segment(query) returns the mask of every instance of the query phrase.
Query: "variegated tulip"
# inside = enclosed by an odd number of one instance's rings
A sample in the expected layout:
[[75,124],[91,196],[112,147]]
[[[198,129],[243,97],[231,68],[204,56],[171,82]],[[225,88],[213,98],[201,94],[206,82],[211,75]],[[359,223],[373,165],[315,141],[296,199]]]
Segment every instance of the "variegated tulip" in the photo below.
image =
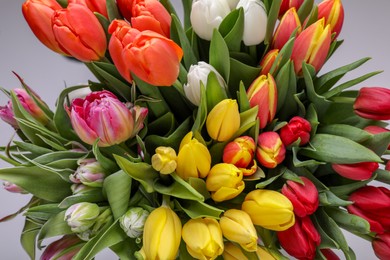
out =
[[299,140],[299,146],[302,146],[308,143],[310,139],[311,127],[311,126],[310,122],[303,118],[298,116],[295,116],[284,126],[281,128],[279,133],[282,141],[285,146],[289,146],[291,144]]
[[59,239],[49,244],[45,249],[42,254],[40,259],[43,260],[66,260],[70,259],[77,254],[83,245],[82,241],[76,236],[74,235],[65,235]]
[[94,158],[85,158],[87,159],[82,159],[78,160],[78,165],[79,165],[74,174],[70,175],[70,180],[74,183],[81,183],[87,186],[94,187],[103,187],[103,182],[106,176],[106,173],[105,173],[103,168],[99,162]]
[[149,216],[149,212],[140,207],[134,207],[129,209],[126,213],[119,218],[119,223],[124,232],[130,237],[133,238],[137,238],[141,236],[143,234],[145,222],[148,216]]
[[284,145],[278,134],[270,131],[271,132],[265,132],[261,133],[258,137],[258,143],[257,147],[256,156],[261,165],[268,168],[275,168],[279,164],[285,159],[285,154],[286,150]]
[[297,13],[295,7],[292,7],[283,15],[281,20],[274,34],[272,41],[272,45],[274,49],[282,49],[285,44],[290,38],[294,31],[295,31],[298,36],[301,31],[302,31],[301,23]]
[[279,11],[279,17],[282,17],[286,11],[293,7],[297,10],[299,10],[300,7],[304,1],[305,0],[282,0],[281,5]]
[[277,89],[275,81],[272,75],[268,74],[269,75],[261,75],[253,81],[248,90],[247,89],[247,94],[251,108],[252,107],[258,106],[258,117],[260,121],[260,129],[263,129],[269,123],[274,119],[276,113],[277,103]]
[[359,93],[354,103],[353,107],[355,113],[361,117],[368,119],[379,120],[390,120],[390,89],[385,88],[381,87],[364,87],[359,90]]
[[28,192],[24,190],[24,189],[17,185],[13,183],[6,181],[4,183],[3,181],[3,186],[6,191],[13,193],[24,194],[28,194]]
[[160,172],[162,174],[169,174],[175,171],[175,170],[177,166],[177,157],[176,153],[174,149],[170,147],[166,147],[160,146],[155,149],[156,153],[152,156],[151,161],[152,166],[155,170]]
[[66,210],[64,219],[74,233],[81,233],[87,230],[94,225],[100,213],[99,205],[93,203],[85,202],[81,202],[71,206]]
[[[260,74],[261,75],[267,75],[270,71],[279,53],[279,50],[277,49],[273,49],[269,51],[268,51],[262,59],[259,64],[261,69]],[[277,67],[278,63],[277,65],[276,63],[276,69]]]
[[74,3],[79,4],[81,4],[87,7],[93,12],[95,13],[95,12],[100,14],[107,18],[108,18],[107,8],[106,4],[106,0],[68,0],[68,4]]
[[341,0],[324,0],[318,4],[318,19],[325,18],[325,23],[330,25],[330,26],[332,33],[336,33],[336,37],[339,35],[343,25],[344,17],[344,9]]
[[222,159],[224,163],[229,163],[234,165],[240,169],[243,172],[244,176],[252,175],[257,169],[257,164],[254,159],[254,155],[256,150],[256,146],[254,141],[252,137],[248,136],[241,136],[228,143],[224,148],[223,155]]
[[374,172],[379,168],[379,164],[376,162],[359,162],[361,163],[347,164],[332,164],[332,167],[335,172],[344,177],[349,179],[356,180],[365,180],[370,179]]

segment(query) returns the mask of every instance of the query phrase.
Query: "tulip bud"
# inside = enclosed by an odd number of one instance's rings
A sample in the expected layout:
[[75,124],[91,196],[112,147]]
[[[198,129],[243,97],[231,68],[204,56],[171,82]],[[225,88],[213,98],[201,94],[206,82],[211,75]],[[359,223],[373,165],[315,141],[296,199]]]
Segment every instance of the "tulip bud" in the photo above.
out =
[[376,134],[385,133],[390,132],[390,130],[379,126],[374,125],[370,125],[370,126],[365,127],[363,130],[367,132],[375,135]]
[[305,0],[282,0],[282,2],[279,11],[279,17],[282,17],[285,13],[287,11],[293,7],[297,10],[299,10],[300,7],[304,1]]
[[[79,195],[81,194],[90,192],[92,190],[98,189],[97,188],[84,185],[84,184],[79,183],[75,183],[71,185],[71,190],[74,195],[79,194]],[[71,174],[70,179],[73,182],[81,181],[77,178],[73,179]]]
[[96,159],[92,158],[88,158],[86,159],[82,159],[78,160],[78,164],[79,166],[76,170],[74,174],[70,176],[70,180],[74,183],[81,183],[87,186],[94,187],[102,187],[103,185],[104,178],[106,177],[104,170],[101,165]]
[[238,130],[240,126],[240,115],[238,107],[237,101],[232,99],[224,99],[217,104],[210,112],[207,117],[206,122],[206,128],[208,133],[211,138],[220,142],[228,141]]
[[22,188],[17,185],[7,181],[6,181],[2,183],[4,184],[3,185],[4,189],[8,191],[8,192],[15,193],[23,194],[27,194],[29,193]]
[[34,35],[47,47],[53,51],[63,55],[70,55],[67,51],[61,48],[56,39],[53,32],[52,27],[51,20],[52,16],[56,10],[62,9],[61,5],[57,1],[53,0],[26,0],[22,6],[23,15]]
[[160,146],[155,149],[156,153],[152,156],[151,161],[152,166],[155,170],[160,172],[162,174],[169,174],[175,171],[175,170],[177,166],[177,161],[176,163],[177,158],[176,153],[174,149],[170,147],[166,147]]
[[41,256],[40,260],[65,260],[72,259],[73,256],[77,254],[83,245],[78,237],[74,235],[66,235],[61,238],[53,242],[46,247]]
[[261,226],[267,229],[278,231],[282,231],[287,229],[294,225],[295,221],[295,216],[293,210],[293,206],[289,199],[280,193],[272,190],[266,190],[258,189],[252,191],[247,194],[244,201],[242,205],[242,210],[249,214],[254,224]]
[[361,117],[368,119],[379,120],[390,120],[390,102],[388,102],[390,99],[390,89],[379,87],[364,87],[361,88],[353,106],[355,113]]
[[282,141],[285,146],[288,146],[293,143],[300,139],[299,146],[303,146],[309,142],[310,138],[311,127],[310,122],[303,118],[298,116],[294,116],[289,122],[289,123],[280,129],[280,137]]
[[134,119],[134,126],[132,134],[130,137],[131,138],[135,136],[139,133],[139,131],[143,129],[145,120],[148,114],[148,110],[147,108],[136,105],[134,105],[130,108],[130,112],[131,112]]
[[226,145],[223,152],[223,162],[235,165],[237,167],[242,171],[244,176],[248,176],[253,174],[257,169],[257,164],[254,159],[254,155],[256,147],[253,139],[249,136],[242,136],[235,139],[231,142]]
[[73,205],[68,208],[65,213],[65,217],[64,219],[71,228],[72,232],[77,233],[81,233],[87,230],[95,224],[96,220],[100,213],[99,206],[96,204],[86,202],[82,202]]
[[390,160],[388,161],[387,162],[385,166],[385,170],[390,171]]
[[375,254],[378,258],[379,259],[384,259],[382,260],[389,259],[390,259],[390,233],[385,233],[383,234],[378,234],[374,239],[372,242],[372,246]]
[[55,11],[52,17],[53,32],[56,39],[62,49],[78,60],[85,62],[97,61],[104,57],[107,46],[106,37],[104,30],[96,16],[86,6],[78,4],[69,4],[67,8]]
[[325,26],[324,18],[322,18],[305,29],[296,37],[291,55],[291,59],[294,64],[295,73],[301,76],[302,72],[302,64],[305,63],[312,65],[317,73],[320,70],[324,63],[328,54],[330,48],[331,40],[331,31],[329,25]]
[[68,0],[68,4],[74,3],[83,5],[89,8],[91,11],[95,13],[95,12],[100,14],[107,18],[108,18],[106,3],[106,0]]
[[213,166],[210,171],[207,177],[206,182],[206,187],[209,192],[211,192],[211,197],[214,201],[219,202],[232,199],[239,195],[243,190],[245,186],[243,179],[243,175],[241,171],[235,166],[231,164],[224,163],[220,163]]
[[244,24],[243,41],[246,46],[258,45],[264,41],[266,33],[267,27],[267,14],[266,9],[262,1],[258,0],[240,0],[237,5],[236,9],[242,7],[244,12]]
[[260,75],[267,75],[270,71],[279,53],[279,50],[277,49],[273,49],[269,51],[268,51],[260,62],[260,69],[261,67]]
[[73,128],[82,141],[88,144],[93,144],[99,138],[98,146],[105,147],[124,142],[131,137],[133,132],[134,120],[130,111],[115,95],[108,91],[103,90],[90,93],[85,99],[80,99],[80,98],[73,100],[71,106],[68,110]]
[[292,7],[283,15],[281,20],[274,34],[272,42],[272,45],[274,49],[282,49],[283,47],[290,38],[294,31],[296,31],[297,35],[302,31],[301,23],[297,13],[295,7]]
[[135,207],[130,209],[124,214],[124,215],[120,217],[119,222],[121,227],[129,237],[133,238],[137,238],[141,236],[143,232],[144,228],[144,225],[146,220],[149,215],[149,212],[139,207]]
[[339,35],[342,28],[343,23],[344,19],[344,11],[343,6],[341,0],[323,0],[322,2],[318,4],[318,19],[325,18],[325,24],[329,24],[331,29],[332,33],[336,32],[336,37]]
[[263,129],[269,123],[274,119],[276,113],[277,103],[277,90],[275,81],[272,75],[268,74],[269,75],[261,75],[257,78],[252,83],[247,91],[247,96],[251,107],[258,106],[258,117],[260,121],[260,129]]
[[201,143],[192,136],[192,132],[189,132],[182,140],[180,145],[179,152],[177,158],[177,165],[176,172],[179,176],[185,180],[187,180],[191,177],[196,178],[204,178],[208,175],[211,165],[211,157],[210,153],[205,145]]
[[296,218],[296,221],[294,225],[288,229],[283,231],[277,232],[277,236],[281,246],[292,256],[298,259],[314,259],[316,254],[316,248],[320,245],[321,239],[320,235],[314,226],[309,216],[307,216],[303,218]]
[[214,259],[223,253],[224,247],[222,233],[220,226],[216,220],[211,218],[199,218],[195,219],[191,219],[183,225],[182,234],[183,239],[186,244],[187,252],[193,257],[197,259]]
[[218,28],[222,21],[231,11],[228,4],[225,0],[193,0],[190,16],[191,25],[196,34],[202,39],[210,41],[212,37],[213,30]]
[[285,155],[286,149],[279,136],[276,132],[262,132],[258,137],[258,143],[257,147],[256,156],[261,165],[268,168],[275,168],[279,164],[285,159]]
[[187,84],[184,84],[184,92],[186,96],[194,105],[199,106],[201,97],[201,81],[203,86],[207,88],[208,76],[211,72],[215,73],[220,86],[223,88],[226,88],[226,84],[223,78],[214,67],[209,64],[202,61],[200,61],[195,65],[191,65],[189,71],[187,75]]
[[304,177],[299,177],[303,182],[303,184],[289,180],[286,183],[281,190],[282,194],[286,196],[292,203],[294,208],[294,213],[299,217],[304,217],[312,214],[317,210],[319,203],[319,196],[318,191],[316,187],[308,178]]
[[320,249],[321,253],[324,255],[327,260],[340,260],[340,258],[335,254],[333,250],[326,248],[322,249]]
[[5,122],[12,126],[14,129],[18,129],[19,127],[17,122],[15,118],[14,119],[14,115],[12,107],[12,102],[10,101],[9,100],[5,106],[0,106],[0,118]]
[[178,251],[181,239],[182,226],[179,218],[174,211],[170,208],[166,206],[162,206],[152,211],[147,218],[144,226],[143,241],[143,245],[142,250],[145,255],[145,259],[175,259]]
[[375,171],[379,168],[379,164],[376,162],[360,162],[362,163],[346,164],[332,164],[332,167],[335,172],[344,177],[349,179],[356,180],[365,180],[370,179]]
[[366,186],[361,188],[360,188],[351,194],[349,198],[350,201],[355,202],[351,205],[347,206],[348,212],[354,214],[363,218],[369,222],[370,226],[370,230],[379,234],[383,234],[385,232],[390,231],[390,192],[387,188],[383,187]]
[[231,241],[239,244],[245,251],[253,252],[257,251],[257,240],[258,238],[256,230],[249,215],[245,212],[241,210],[234,209],[226,210],[220,220],[220,226],[224,237]]

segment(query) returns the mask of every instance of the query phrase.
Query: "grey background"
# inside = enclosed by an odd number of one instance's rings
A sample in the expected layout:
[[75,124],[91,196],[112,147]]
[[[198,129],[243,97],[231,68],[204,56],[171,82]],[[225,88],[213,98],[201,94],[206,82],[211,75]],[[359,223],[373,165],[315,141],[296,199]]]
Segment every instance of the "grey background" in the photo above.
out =
[[[86,82],[92,75],[83,64],[70,62],[48,49],[37,40],[28,27],[21,13],[21,6],[24,0],[1,0],[0,9],[0,85],[6,89],[12,89],[20,86],[12,71],[17,72],[41,97],[52,109],[59,93],[64,87]],[[344,43],[324,68],[323,71],[347,64],[363,57],[373,57],[370,61],[362,67],[350,73],[345,80],[350,79],[371,71],[384,70],[384,72],[358,85],[357,87],[370,86],[377,86],[390,87],[390,56],[389,47],[390,37],[389,33],[390,19],[389,13],[390,9],[390,1],[384,0],[367,1],[363,0],[343,0],[346,14],[343,29],[339,39],[345,39]],[[0,259],[29,259],[20,245],[19,238],[23,225],[23,217],[19,216],[11,221],[4,223],[0,223]],[[8,193],[0,187],[0,218],[16,211],[29,200],[30,196]],[[351,246],[356,252],[358,259],[376,259],[368,242],[347,234]],[[1,120],[0,125],[0,145],[4,145],[9,141],[13,130]],[[105,251],[96,259],[115,259],[113,254]],[[0,94],[0,104],[4,105],[7,100],[5,96]],[[7,163],[0,161],[0,167],[7,167]],[[178,6],[179,0],[172,1]]]

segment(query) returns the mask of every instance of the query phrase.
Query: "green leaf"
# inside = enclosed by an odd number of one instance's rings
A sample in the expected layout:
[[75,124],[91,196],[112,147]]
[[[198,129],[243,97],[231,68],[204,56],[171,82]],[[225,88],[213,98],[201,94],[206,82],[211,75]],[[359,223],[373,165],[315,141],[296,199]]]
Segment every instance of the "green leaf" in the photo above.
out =
[[363,181],[355,182],[351,182],[353,183],[337,186],[331,186],[329,187],[330,191],[334,193],[336,196],[341,197],[346,197],[351,193],[360,188],[365,186],[377,176],[374,175],[373,177],[367,180]]
[[220,209],[212,206],[206,203],[199,201],[178,200],[174,200],[176,207],[177,207],[182,210],[192,219],[207,217],[218,219],[223,212],[224,211]]
[[378,181],[388,184],[390,184],[390,172],[385,170],[379,169],[376,172],[375,170],[376,176],[375,180]]
[[110,247],[111,250],[118,256],[120,260],[133,260],[135,259],[134,252],[139,251],[140,249],[138,246],[138,245],[134,239],[128,238],[127,239]]
[[268,9],[266,4],[265,6],[268,10],[267,25],[265,38],[264,43],[265,45],[269,45],[272,41],[272,39],[276,22],[277,21],[282,0],[273,0],[271,5],[269,9]]
[[262,189],[264,188],[275,181],[280,177],[286,172],[287,168],[283,167],[277,167],[273,173],[272,174],[272,178],[270,173],[268,173],[267,179],[264,181],[260,182],[256,184],[256,189]]
[[241,8],[233,10],[224,18],[218,29],[225,41],[228,47],[229,51],[235,51],[239,52],[241,47],[241,43],[244,30],[244,12],[242,6]]
[[368,148],[373,151],[379,156],[384,155],[387,150],[389,145],[390,145],[390,132],[386,132],[377,134],[371,136],[371,138],[363,142],[362,144]]
[[351,201],[343,200],[335,195],[335,194],[328,190],[324,190],[324,191],[319,192],[319,196],[320,202],[322,206],[335,206],[333,207],[340,206],[347,206],[352,204],[352,202]]
[[103,196],[102,191],[101,189],[94,189],[89,191],[81,193],[82,194],[77,194],[66,197],[58,206],[58,207],[63,208],[67,208],[77,203],[84,202],[96,203],[105,201],[105,197]]
[[214,72],[210,72],[208,76],[207,83],[206,91],[206,95],[208,111],[211,111],[213,107],[221,101],[228,98],[226,93],[225,86],[221,86],[215,73]]
[[14,144],[22,150],[31,152],[34,156],[38,156],[53,152],[53,151],[47,148],[39,146],[29,143],[17,141],[15,139]]
[[119,169],[117,165],[110,159],[102,154],[97,144],[98,142],[98,140],[94,143],[93,148],[93,153],[96,159],[101,165],[103,169],[107,172],[112,173],[110,172],[115,172]]
[[312,10],[314,2],[314,0],[305,0],[298,10],[298,16],[302,24],[303,24],[305,20],[308,16]]
[[67,223],[64,219],[66,210],[59,213],[50,218],[42,227],[39,233],[38,238],[38,246],[39,248],[43,240],[49,238],[61,235],[71,234],[73,233]]
[[195,189],[188,183],[181,178],[175,173],[173,173],[169,175],[172,176],[172,177],[174,181],[167,186],[162,180],[158,179],[156,179],[156,180],[153,187],[157,192],[161,194],[168,195],[178,198],[190,200],[200,201],[204,201],[204,197]]
[[303,160],[298,159],[298,152],[299,152],[301,148],[296,146],[294,146],[293,148],[292,146],[293,158],[293,163],[294,167],[308,167],[317,166],[326,163],[322,162],[315,160],[311,159],[302,161]]
[[370,225],[368,221],[356,215],[352,214],[350,214],[345,210],[338,208],[330,207],[326,207],[324,208],[326,212],[341,228],[345,228],[347,230],[355,232],[362,234],[369,234],[370,232]]
[[214,29],[212,37],[210,44],[209,55],[209,64],[213,66],[221,75],[225,80],[227,82],[229,82],[230,70],[230,65],[229,58],[230,56],[228,47],[222,36],[219,32],[218,30]]
[[201,98],[200,103],[196,112],[196,115],[194,123],[191,129],[191,131],[196,132],[201,132],[202,129],[206,121],[207,115],[207,106],[206,91],[201,82]]
[[[275,60],[271,68],[269,73],[271,73],[274,77],[279,74],[280,69],[284,67],[288,62],[292,63],[290,59],[295,40],[294,35],[295,37],[296,29],[292,35],[291,35],[289,40],[288,40],[280,51]],[[295,75],[295,70],[294,72],[294,77]]]
[[231,58],[230,59],[230,77],[228,83],[230,93],[234,98],[234,96],[237,92],[241,83],[242,82],[247,89],[253,81],[259,76],[260,72],[260,68],[247,65],[235,59]]
[[372,135],[366,131],[356,127],[344,124],[332,124],[330,125],[326,125],[319,127],[318,132],[319,133],[329,134],[333,135],[342,136],[347,138],[355,142],[361,143],[362,142],[370,138]]
[[329,235],[327,233],[326,227],[322,226],[322,224],[319,220],[317,216],[314,214],[311,219],[312,219],[313,223],[314,224],[316,229],[319,233],[321,237],[321,243],[319,247],[320,248],[331,248],[340,249],[340,247],[336,241]]
[[21,234],[21,239],[20,237],[21,244],[26,253],[29,255],[30,259],[35,259],[36,251],[36,238],[38,234],[41,226],[31,221],[27,218],[26,218],[23,230]]
[[116,19],[122,19],[122,16],[120,14],[116,4],[115,0],[107,0],[106,2],[106,6],[108,15],[110,22],[111,22]]
[[25,213],[25,216],[32,219],[38,220],[42,220],[46,221],[55,215],[56,215],[62,211],[64,210],[60,208],[59,208],[57,203],[52,203],[48,204],[44,204],[30,207]]
[[295,73],[294,68],[293,62],[288,61],[279,71],[275,79],[276,84],[278,91],[277,113],[279,120],[288,120],[292,114],[296,113],[298,106],[296,92],[297,94],[297,81]]

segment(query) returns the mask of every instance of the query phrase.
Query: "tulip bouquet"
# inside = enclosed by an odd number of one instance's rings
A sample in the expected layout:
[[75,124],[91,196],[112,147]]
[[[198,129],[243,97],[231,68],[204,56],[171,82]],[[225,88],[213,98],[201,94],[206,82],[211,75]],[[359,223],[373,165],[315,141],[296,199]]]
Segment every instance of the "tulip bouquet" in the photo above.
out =
[[0,108],[0,117],[15,129],[16,136],[2,148],[0,157],[13,167],[0,169],[0,177],[8,191],[31,194],[31,200],[19,211],[0,220],[5,221],[22,212],[26,222],[21,237],[21,244],[32,260],[37,249],[44,249],[41,259],[93,259],[102,249],[109,248],[122,259],[287,259],[287,255],[300,259],[339,259],[332,249],[340,250],[348,260],[357,258],[342,233],[341,228],[367,239],[380,259],[389,259],[390,235],[390,190],[372,185],[372,180],[390,184],[389,144],[390,134],[385,121],[390,119],[390,90],[382,87],[365,87],[355,91],[349,89],[379,72],[372,72],[340,84],[343,75],[367,62],[367,57],[324,73],[321,68],[343,42],[337,38],[343,25],[344,12],[341,0],[325,0],[317,4],[310,0],[181,0],[184,14],[181,22],[170,0],[27,0],[22,7],[24,17],[37,38],[52,51],[84,63],[95,76],[84,85],[67,87],[59,95],[53,110],[17,75],[22,87],[3,91],[11,100]]

